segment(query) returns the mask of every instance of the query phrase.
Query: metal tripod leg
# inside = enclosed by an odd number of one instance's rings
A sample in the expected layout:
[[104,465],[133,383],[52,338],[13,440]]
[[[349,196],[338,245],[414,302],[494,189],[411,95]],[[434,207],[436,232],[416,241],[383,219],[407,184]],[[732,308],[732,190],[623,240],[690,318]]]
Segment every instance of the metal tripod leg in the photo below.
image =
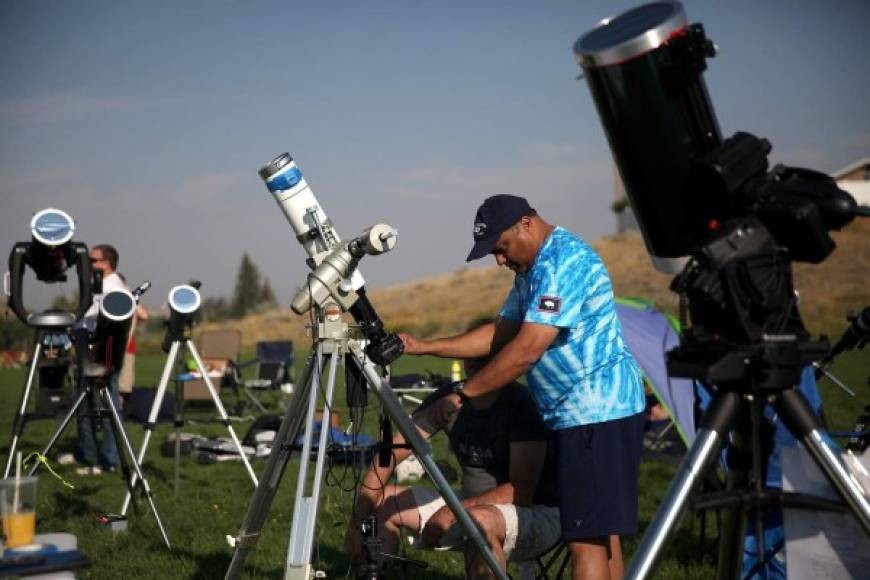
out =
[[15,418],[12,437],[9,454],[5,468],[3,478],[8,478],[13,463],[18,442],[23,432],[25,421],[27,406],[33,381],[40,357],[41,349],[41,340],[37,339],[36,344],[25,387],[21,399],[18,413]]
[[217,392],[212,383],[205,366],[201,358],[192,341],[189,339],[185,342],[189,352],[193,357],[213,400],[219,415],[226,427],[232,439],[234,444],[238,450],[242,461],[246,468],[255,487],[258,485],[258,480],[246,455],[231,423]]
[[676,527],[687,502],[691,491],[727,436],[740,404],[740,396],[732,392],[720,392],[714,399],[708,412],[705,416],[694,443],[681,463],[679,468],[651,523],[647,529],[626,573],[626,578],[633,580],[646,578],[650,576],[662,550],[669,537]]
[[313,374],[306,415],[306,426],[297,483],[290,539],[285,566],[284,580],[309,580],[311,576],[311,560],[323,473],[323,467],[326,455],[327,439],[330,428],[330,415],[338,362],[342,355],[334,349],[329,355],[329,369],[319,436],[314,475],[311,482],[311,489],[307,494],[309,460],[313,438],[313,429],[318,397],[319,373]]
[[130,459],[135,473],[141,481],[143,492],[148,502],[156,521],[162,537],[167,547],[171,549],[171,545],[156,507],[154,503],[149,484],[147,480],[142,472],[140,464],[137,460],[131,444],[122,423],[119,415],[112,399],[112,395],[107,387],[103,386],[100,391],[104,403],[109,410],[115,431],[115,435],[121,439],[124,445],[124,449],[127,453]]
[[839,447],[822,429],[819,421],[800,392],[793,389],[781,392],[775,402],[775,407],[782,417],[792,435],[801,440],[832,485],[845,501],[866,531],[870,536],[870,490],[866,490],[852,477],[848,468],[843,461]]
[[475,523],[465,509],[436,464],[429,443],[425,441],[405,411],[397,397],[383,381],[373,364],[365,355],[360,344],[355,341],[349,341],[349,347],[356,361],[369,383],[373,387],[385,410],[413,449],[416,456],[423,466],[427,474],[434,483],[448,506],[466,533],[469,541],[475,545],[494,575],[501,580],[507,580],[506,572],[501,569],[488,544]]
[[319,385],[320,367],[320,346],[310,352],[297,388],[294,392],[273,444],[270,455],[239,532],[235,538],[230,538],[235,546],[233,557],[225,575],[225,580],[232,580],[240,576],[247,555],[256,545],[276,492],[292,454],[293,446],[301,428],[309,393],[315,380]]
[[[155,427],[158,414],[168,385],[170,374],[175,362],[180,345],[180,341],[174,341],[171,345],[167,358],[149,415],[145,428],[144,437],[140,447],[139,454],[135,457],[140,465],[143,463],[152,434]],[[132,496],[129,490],[125,497],[120,513],[126,515]],[[138,475],[134,474],[130,481],[131,490],[135,488],[138,481]]]
[[[87,388],[82,388],[80,393],[68,412],[57,429],[53,434],[40,454],[46,457],[54,445],[64,431],[82,403],[89,393]],[[38,460],[29,471],[27,476],[32,476],[42,463]]]

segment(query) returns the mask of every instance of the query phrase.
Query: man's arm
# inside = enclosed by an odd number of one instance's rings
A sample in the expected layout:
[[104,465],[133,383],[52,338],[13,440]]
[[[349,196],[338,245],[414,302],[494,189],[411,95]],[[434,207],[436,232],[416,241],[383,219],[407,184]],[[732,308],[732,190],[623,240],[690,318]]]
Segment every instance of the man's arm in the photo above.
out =
[[464,393],[471,398],[496,390],[517,379],[529,369],[543,354],[557,336],[561,328],[544,324],[524,322],[514,337],[477,373],[466,381],[464,387]]
[[[379,466],[376,457],[363,478],[353,515],[359,520],[363,520],[374,512],[383,500],[385,488],[397,465],[413,453],[411,449],[404,447],[405,439],[401,433],[396,433],[392,441],[394,446],[389,465],[385,467]],[[440,430],[444,428],[451,414],[457,411],[452,407],[445,409],[445,403],[442,399],[425,408],[414,413],[412,417],[414,423],[421,435],[427,440]]]
[[432,355],[444,358],[475,358],[487,355],[491,350],[495,327],[492,322],[459,335],[431,340],[423,340],[404,333],[398,334],[404,344],[406,354],[423,355]]

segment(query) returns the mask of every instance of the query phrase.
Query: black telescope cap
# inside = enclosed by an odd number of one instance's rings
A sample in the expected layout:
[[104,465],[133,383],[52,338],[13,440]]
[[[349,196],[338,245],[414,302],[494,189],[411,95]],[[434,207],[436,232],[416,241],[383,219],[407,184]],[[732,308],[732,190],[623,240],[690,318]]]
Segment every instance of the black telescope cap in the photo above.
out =
[[500,235],[526,215],[528,215],[533,211],[526,199],[518,196],[503,194],[488,197],[479,208],[474,221],[473,235],[475,243],[466,260],[467,262],[481,258],[492,252]]

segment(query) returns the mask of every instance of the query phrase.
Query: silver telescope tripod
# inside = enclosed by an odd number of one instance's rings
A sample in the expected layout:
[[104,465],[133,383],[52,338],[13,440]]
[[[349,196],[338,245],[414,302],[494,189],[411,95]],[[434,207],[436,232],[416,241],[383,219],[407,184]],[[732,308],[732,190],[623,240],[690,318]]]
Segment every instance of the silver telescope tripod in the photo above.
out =
[[[478,548],[496,577],[507,580],[507,576],[499,567],[486,541],[435,463],[429,443],[419,433],[389,385],[381,376],[373,362],[364,354],[362,342],[351,334],[353,329],[339,318],[327,320],[321,307],[315,305],[316,321],[312,328],[314,347],[306,362],[302,375],[273,444],[271,453],[238,535],[229,539],[236,549],[224,579],[234,579],[240,576],[247,553],[256,546],[276,492],[291,456],[296,438],[305,426],[291,530],[284,575],[284,580],[309,580],[314,577],[311,562],[318,508],[337,367],[345,354],[350,354],[381,403],[385,411],[403,435],[472,543]],[[308,473],[318,395],[324,366],[328,367],[328,376],[324,396],[324,407],[313,478],[308,478]]]
[[[711,465],[737,422],[738,428],[733,433],[732,442],[741,445],[747,429],[752,432],[752,454],[756,500],[763,498],[762,482],[759,478],[761,451],[757,435],[762,419],[761,413],[765,404],[771,404],[792,434],[808,451],[868,534],[870,534],[870,500],[860,484],[851,475],[840,454],[838,446],[830,439],[801,393],[792,387],[770,393],[740,393],[724,390],[716,394],[700,426],[697,437],[682,462],[654,518],[647,529],[625,576],[630,579],[643,579],[651,576],[655,565],[669,537],[676,528],[693,489],[706,469]],[[730,507],[723,518],[719,551],[718,578],[723,580],[739,577],[742,562],[743,538],[747,517],[741,498],[733,498],[720,505]],[[729,475],[729,488],[742,488],[747,484],[746,469],[733,469]],[[832,509],[808,498],[794,497],[794,504],[812,509]],[[763,530],[757,530],[757,538],[763,538]],[[782,496],[780,501],[789,502],[788,496]],[[757,516],[756,521],[759,527],[762,521]],[[745,425],[748,414],[750,425]]]
[[[180,349],[183,344],[194,359],[198,370],[201,374],[220,417],[221,422],[225,425],[247,471],[256,488],[258,480],[238,438],[205,366],[196,348],[191,339],[185,338],[173,341],[171,345],[145,428],[145,434],[137,457],[139,462],[143,461],[154,430],[161,405]],[[176,447],[175,486],[177,492],[178,484],[178,448],[180,441],[178,434],[179,424],[176,421]],[[121,509],[121,514],[125,515],[129,506],[132,494],[128,491]],[[134,475],[132,485],[136,485],[137,479]]]

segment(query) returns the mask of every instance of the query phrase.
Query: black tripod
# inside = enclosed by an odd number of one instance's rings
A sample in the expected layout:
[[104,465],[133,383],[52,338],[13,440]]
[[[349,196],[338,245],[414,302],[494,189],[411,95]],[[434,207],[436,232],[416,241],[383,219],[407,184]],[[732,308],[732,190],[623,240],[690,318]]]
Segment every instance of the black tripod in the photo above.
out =
[[[119,457],[123,476],[131,493],[135,490],[136,481],[133,477],[133,473],[140,483],[144,495],[154,516],[164,542],[167,547],[172,547],[153,499],[150,487],[144,476],[114,402],[110,388],[111,368],[89,362],[86,356],[88,349],[88,332],[84,328],[74,332],[74,341],[78,358],[78,396],[41,453],[46,457],[87,398],[88,409],[92,409],[91,422],[95,442],[97,425],[108,416]],[[27,475],[34,475],[41,462],[36,462]],[[131,464],[133,468],[132,474],[130,468]]]
[[[853,479],[837,444],[832,440],[802,394],[795,389],[803,368],[827,353],[828,340],[810,341],[797,313],[791,281],[791,264],[778,258],[765,229],[748,220],[748,226],[741,226],[706,249],[703,258],[693,261],[674,281],[671,288],[689,299],[693,324],[676,350],[669,353],[669,371],[675,375],[701,379],[717,387],[712,402],[701,423],[696,439],[680,466],[626,573],[629,579],[650,577],[655,563],[688,502],[692,491],[723,445],[730,442],[727,490],[692,502],[695,508],[725,508],[719,546],[718,578],[734,579],[741,570],[744,533],[750,510],[754,510],[759,563],[765,559],[761,507],[774,502],[802,508],[842,510],[844,505],[809,496],[766,489],[763,465],[763,410],[770,404],[792,435],[805,447],[864,529],[870,535],[870,498],[858,482]],[[741,291],[760,281],[765,282],[763,299],[742,301]]]
[[35,376],[38,370],[43,351],[43,344],[45,337],[61,335],[66,336],[69,330],[76,321],[74,315],[66,312],[47,311],[42,313],[32,314],[28,319],[28,324],[37,330],[36,342],[28,372],[27,378],[14,422],[9,454],[3,476],[8,479],[18,444],[23,433],[24,427],[29,417],[27,409]]
[[356,578],[366,580],[381,580],[385,578],[385,560],[410,565],[421,568],[428,568],[428,563],[387,553],[382,552],[383,540],[378,537],[377,517],[371,516],[361,522],[361,529],[365,561]]

